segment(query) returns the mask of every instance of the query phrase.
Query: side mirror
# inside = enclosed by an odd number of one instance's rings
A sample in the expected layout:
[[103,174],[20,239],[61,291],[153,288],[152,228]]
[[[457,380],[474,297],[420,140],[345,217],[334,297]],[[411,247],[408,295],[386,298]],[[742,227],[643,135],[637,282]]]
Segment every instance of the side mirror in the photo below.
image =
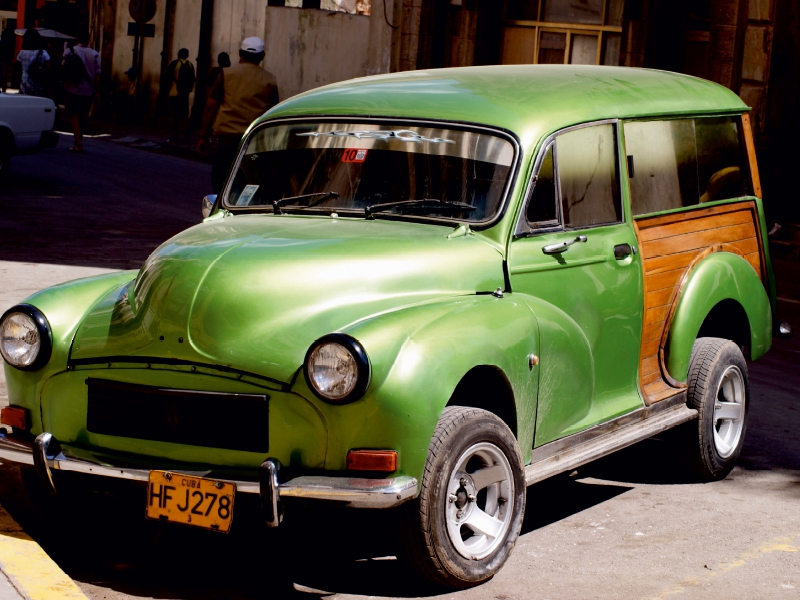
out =
[[215,202],[216,204],[217,196],[216,194],[209,194],[203,198],[201,212],[204,219],[208,217],[213,209]]

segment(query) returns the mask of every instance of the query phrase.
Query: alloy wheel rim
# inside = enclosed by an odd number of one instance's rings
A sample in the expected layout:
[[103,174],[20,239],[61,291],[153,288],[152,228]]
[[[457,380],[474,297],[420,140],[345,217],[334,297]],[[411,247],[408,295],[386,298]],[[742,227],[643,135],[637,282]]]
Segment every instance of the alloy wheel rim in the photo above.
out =
[[715,447],[721,458],[727,458],[732,455],[738,445],[744,426],[745,394],[744,377],[737,366],[729,366],[722,375],[719,382],[715,398],[713,421]]
[[483,442],[473,445],[461,454],[449,476],[445,506],[445,516],[448,535],[453,546],[460,555],[470,560],[483,559],[497,549],[505,538],[512,519],[515,489],[512,468],[505,454],[495,444]]

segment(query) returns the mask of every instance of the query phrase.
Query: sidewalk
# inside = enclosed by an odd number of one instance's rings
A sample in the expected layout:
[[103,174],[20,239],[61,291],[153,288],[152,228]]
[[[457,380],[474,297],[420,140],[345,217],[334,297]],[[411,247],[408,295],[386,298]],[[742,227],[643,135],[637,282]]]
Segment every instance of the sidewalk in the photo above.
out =
[[20,598],[23,598],[15,588],[11,584],[7,577],[3,573],[0,577],[0,600],[16,600]]
[[7,512],[0,506],[0,600],[65,600],[70,599],[87,600],[83,593],[71,579],[44,551],[33,539],[29,537]]

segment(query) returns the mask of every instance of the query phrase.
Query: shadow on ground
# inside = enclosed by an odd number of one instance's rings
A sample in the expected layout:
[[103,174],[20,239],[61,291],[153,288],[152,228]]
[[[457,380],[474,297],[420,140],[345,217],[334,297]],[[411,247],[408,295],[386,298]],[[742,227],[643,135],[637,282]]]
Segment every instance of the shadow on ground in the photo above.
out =
[[[236,519],[231,533],[226,535],[145,520],[141,517],[144,510],[144,489],[126,483],[111,496],[81,491],[81,482],[60,486],[69,500],[34,506],[25,494],[18,470],[0,465],[0,503],[77,583],[136,596],[191,599],[320,598],[336,593],[399,597],[430,597],[447,592],[410,577],[408,569],[395,559],[394,535],[401,515],[396,511],[309,510],[313,522],[296,523],[290,510],[283,525],[275,531],[261,525],[255,500],[242,495],[237,498]],[[527,499],[530,507],[523,525],[524,535],[597,505],[631,489],[625,486],[586,483],[565,476],[530,487]]]

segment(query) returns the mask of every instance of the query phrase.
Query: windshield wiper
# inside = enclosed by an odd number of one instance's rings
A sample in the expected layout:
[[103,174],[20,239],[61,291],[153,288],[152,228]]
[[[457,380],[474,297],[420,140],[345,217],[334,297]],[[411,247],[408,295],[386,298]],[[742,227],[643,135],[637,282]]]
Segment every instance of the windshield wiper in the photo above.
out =
[[371,218],[373,214],[390,210],[397,207],[408,208],[415,210],[424,210],[434,212],[449,211],[456,211],[460,212],[465,211],[471,212],[477,209],[477,207],[461,202],[451,202],[430,198],[429,199],[411,200],[391,202],[369,206],[364,209],[366,218]]
[[308,206],[311,207],[329,198],[336,198],[340,195],[332,190],[327,192],[320,192],[308,194],[285,198],[273,201],[273,210],[276,215],[282,214],[281,207],[290,204],[303,200],[320,196],[322,197],[314,204]]

